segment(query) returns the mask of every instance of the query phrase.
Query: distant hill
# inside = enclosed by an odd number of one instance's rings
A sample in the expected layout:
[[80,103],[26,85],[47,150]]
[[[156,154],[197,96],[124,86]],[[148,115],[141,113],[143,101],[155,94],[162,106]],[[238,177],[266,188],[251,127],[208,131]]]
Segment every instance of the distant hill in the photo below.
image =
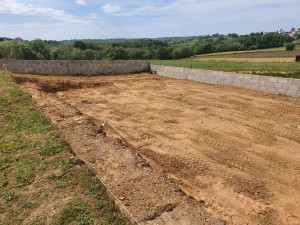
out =
[[[124,42],[130,40],[134,40],[132,39],[121,38],[117,38],[115,39],[91,39],[89,40],[97,41],[105,43],[121,42]],[[87,39],[72,39],[70,40],[65,40],[59,41],[63,43],[68,43],[78,41],[82,41]]]
[[23,39],[19,37],[13,39],[11,38],[4,37],[0,37],[0,41],[23,41]]
[[0,41],[9,41],[13,39],[5,37],[0,37]]
[[[205,35],[207,36],[193,36],[181,37],[183,36],[175,37],[168,37],[150,38],[122,38],[104,39],[91,39],[91,40],[105,43],[109,43],[124,42],[132,40],[151,40],[170,41],[185,41],[197,39],[203,39],[211,37],[215,37],[213,36]],[[82,41],[86,39],[72,39],[70,40],[63,40],[60,42],[64,43],[68,43],[78,41]],[[221,36],[225,36],[223,35],[217,35],[217,37]]]

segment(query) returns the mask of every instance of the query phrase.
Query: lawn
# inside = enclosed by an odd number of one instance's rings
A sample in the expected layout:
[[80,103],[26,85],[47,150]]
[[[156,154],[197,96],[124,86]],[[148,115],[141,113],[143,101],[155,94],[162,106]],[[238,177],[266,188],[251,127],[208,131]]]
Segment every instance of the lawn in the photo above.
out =
[[8,74],[0,71],[0,194],[0,225],[31,224],[116,224],[129,224],[128,220],[124,218],[104,187],[88,168],[83,165],[76,165],[69,150],[69,146],[63,140],[59,132],[43,114],[33,104],[30,97],[19,89],[16,84],[12,82]]
[[275,76],[291,78],[300,78],[300,63],[276,62],[251,62],[243,61],[239,62],[231,61],[199,61],[188,59],[183,60],[152,60],[151,64],[157,65],[161,65],[179,67],[198,69],[215,70],[220,71],[233,72],[237,72],[255,74],[271,76]]
[[200,59],[213,57],[214,58],[294,58],[295,56],[300,54],[300,44],[297,44],[295,50],[293,51],[286,51],[285,47],[266,49],[254,50],[244,51],[224,52],[206,54],[202,55],[195,56],[194,59]]

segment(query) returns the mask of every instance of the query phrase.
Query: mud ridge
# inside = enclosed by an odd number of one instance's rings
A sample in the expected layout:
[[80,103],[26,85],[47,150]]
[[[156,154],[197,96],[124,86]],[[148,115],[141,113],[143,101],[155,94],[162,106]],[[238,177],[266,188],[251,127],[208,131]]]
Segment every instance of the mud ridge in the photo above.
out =
[[153,214],[146,217],[145,220],[151,221],[152,220],[156,219],[162,215],[163,213],[172,211],[179,205],[177,204],[169,204],[165,205],[161,207],[157,207],[157,208]]
[[65,91],[72,89],[93,88],[106,86],[114,84],[110,82],[98,82],[94,83],[90,82],[80,82],[69,81],[49,82],[41,80],[36,78],[28,77],[14,77],[13,80],[18,84],[22,84],[28,82],[33,83],[37,85],[39,90],[44,92],[47,93],[53,93]]

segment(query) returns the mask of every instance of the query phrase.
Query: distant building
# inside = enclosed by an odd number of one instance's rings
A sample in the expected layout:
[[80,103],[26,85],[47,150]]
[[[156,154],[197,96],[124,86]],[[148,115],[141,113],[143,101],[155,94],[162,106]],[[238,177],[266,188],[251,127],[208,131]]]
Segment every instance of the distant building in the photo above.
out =
[[[297,29],[294,27],[292,27],[290,31],[284,31],[281,27],[280,30],[277,30],[277,33],[284,35],[287,35],[291,37],[296,37],[299,33],[300,35],[300,28],[297,28]],[[263,32],[266,33],[268,32]]]

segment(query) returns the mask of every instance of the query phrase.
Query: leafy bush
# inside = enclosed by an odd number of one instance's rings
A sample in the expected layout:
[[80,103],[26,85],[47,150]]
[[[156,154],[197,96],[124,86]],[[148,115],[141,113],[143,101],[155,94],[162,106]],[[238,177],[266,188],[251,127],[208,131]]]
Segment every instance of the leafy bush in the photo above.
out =
[[293,51],[295,48],[295,44],[291,43],[288,43],[286,46],[286,50],[289,51]]

